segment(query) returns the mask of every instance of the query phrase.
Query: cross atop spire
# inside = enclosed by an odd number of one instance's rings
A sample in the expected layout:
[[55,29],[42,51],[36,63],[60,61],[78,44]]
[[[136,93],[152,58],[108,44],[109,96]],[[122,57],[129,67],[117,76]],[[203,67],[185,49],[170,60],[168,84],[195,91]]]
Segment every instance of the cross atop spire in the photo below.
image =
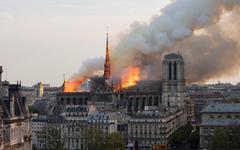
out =
[[105,58],[104,71],[104,77],[106,78],[110,78],[111,74],[110,66],[111,68],[110,61],[109,47],[108,44],[108,28],[107,26],[106,40],[106,54]]

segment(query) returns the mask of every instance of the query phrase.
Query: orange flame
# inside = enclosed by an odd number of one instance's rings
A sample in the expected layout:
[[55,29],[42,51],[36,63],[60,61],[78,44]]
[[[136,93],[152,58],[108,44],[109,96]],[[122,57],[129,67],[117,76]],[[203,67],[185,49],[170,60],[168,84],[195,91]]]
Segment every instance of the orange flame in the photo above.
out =
[[137,83],[140,79],[140,68],[138,67],[129,67],[128,69],[127,67],[126,73],[125,71],[121,78],[121,84],[122,88],[125,88],[136,85]]
[[65,80],[64,85],[64,92],[77,92],[79,87],[80,87],[80,85],[86,80],[84,79],[81,79],[77,80],[70,80],[72,81]]

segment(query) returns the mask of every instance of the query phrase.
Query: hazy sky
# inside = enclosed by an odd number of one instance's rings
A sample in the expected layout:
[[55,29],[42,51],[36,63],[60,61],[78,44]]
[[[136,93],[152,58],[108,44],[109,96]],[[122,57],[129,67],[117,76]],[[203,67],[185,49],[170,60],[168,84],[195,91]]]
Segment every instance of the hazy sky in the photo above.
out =
[[152,16],[160,13],[160,9],[167,4],[170,0],[151,0],[151,4],[148,0],[0,0],[0,65],[4,66],[4,71],[3,79],[7,79],[14,83],[20,79],[24,85],[32,85],[40,81],[54,85],[62,85],[63,73],[65,73],[67,78],[77,72],[81,65],[82,61],[89,58],[99,56],[104,56],[105,48],[105,38],[106,26],[109,26],[110,38],[110,42],[114,43],[120,33],[127,29],[132,22],[137,21],[143,21],[147,22]]

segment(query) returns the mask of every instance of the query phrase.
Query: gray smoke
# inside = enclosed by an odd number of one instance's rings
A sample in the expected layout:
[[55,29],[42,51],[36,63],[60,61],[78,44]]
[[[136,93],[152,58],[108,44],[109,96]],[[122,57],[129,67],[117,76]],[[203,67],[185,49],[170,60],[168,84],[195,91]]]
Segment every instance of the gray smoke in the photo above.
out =
[[[128,31],[122,34],[117,45],[113,49],[111,55],[113,74],[118,77],[126,67],[133,66],[137,66],[141,67],[141,74],[143,79],[161,79],[161,66],[163,55],[169,52],[176,50],[181,52],[187,65],[187,80],[192,82],[203,81],[230,73],[232,73],[238,65],[238,58],[240,55],[237,37],[230,37],[226,31],[225,33],[223,24],[233,24],[235,20],[228,19],[227,22],[222,21],[224,14],[231,12],[231,16],[237,16],[237,9],[240,5],[240,0],[176,0],[161,10],[161,15],[153,17],[149,23],[144,23],[134,22]],[[232,27],[231,31],[235,33],[240,30]],[[201,31],[201,34],[196,33]]]
[[98,71],[102,71],[104,66],[104,57],[95,57],[97,58],[92,58],[88,59],[83,62],[81,67],[78,73],[77,73],[70,79],[73,80],[86,80],[88,78],[92,78],[90,77]]

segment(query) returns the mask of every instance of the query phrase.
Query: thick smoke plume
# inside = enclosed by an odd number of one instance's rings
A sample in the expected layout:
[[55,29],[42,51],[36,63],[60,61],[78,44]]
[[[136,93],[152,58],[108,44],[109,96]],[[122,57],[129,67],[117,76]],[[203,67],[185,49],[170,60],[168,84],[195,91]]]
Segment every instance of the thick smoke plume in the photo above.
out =
[[104,57],[99,57],[95,58],[91,58],[84,61],[81,68],[80,67],[79,73],[75,74],[72,78],[71,80],[84,80],[89,78],[94,74],[99,71],[103,70],[104,64]]
[[[236,17],[240,18],[237,12],[240,5],[240,0],[176,0],[161,10],[161,15],[153,17],[149,23],[141,23],[137,22],[131,25],[129,30],[122,34],[117,45],[112,50],[111,56],[113,75],[117,76],[121,75],[124,69],[130,66],[137,66],[141,68],[141,73],[142,79],[161,79],[161,67],[163,55],[171,51],[180,52],[183,56],[186,66],[187,76],[187,80],[191,82],[200,82],[220,76],[233,73],[238,68],[240,52],[239,48],[238,37],[240,31],[235,19],[230,19],[228,18]],[[100,68],[99,63],[94,63],[93,60],[88,62],[92,68],[88,67],[91,70],[89,75],[96,70]],[[80,71],[81,75],[85,73]]]

